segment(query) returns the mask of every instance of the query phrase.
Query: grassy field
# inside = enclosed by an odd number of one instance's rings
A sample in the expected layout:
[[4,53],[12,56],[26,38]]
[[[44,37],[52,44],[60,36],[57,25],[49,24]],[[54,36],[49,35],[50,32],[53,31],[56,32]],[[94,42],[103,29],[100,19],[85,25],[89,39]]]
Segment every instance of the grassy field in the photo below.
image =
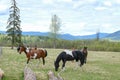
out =
[[[91,51],[87,51],[89,52],[88,56],[88,60],[87,64],[85,64],[82,68],[78,67],[78,69],[74,69],[74,68],[76,64],[75,62],[67,62],[66,64],[66,68],[64,72],[63,71],[61,75],[64,79],[65,80],[120,80],[120,52],[111,52]],[[5,76],[3,80],[23,80],[23,72],[24,68],[26,65],[26,57],[24,53],[21,54],[17,53],[16,49],[12,50],[9,48],[3,48],[2,55],[0,57],[0,68],[4,70],[5,74]],[[62,50],[63,49],[47,49],[48,53],[48,55],[45,60],[46,60],[46,63],[43,67],[42,62],[42,60],[41,60],[39,65],[36,64],[38,64],[38,60],[31,60],[29,64],[28,65],[35,73],[37,77],[37,80],[48,80],[47,74],[49,70],[50,70],[54,71],[56,75],[60,70],[60,68],[58,72],[55,72],[54,69],[54,64],[53,64],[56,57]],[[61,66],[61,63],[60,64]]]

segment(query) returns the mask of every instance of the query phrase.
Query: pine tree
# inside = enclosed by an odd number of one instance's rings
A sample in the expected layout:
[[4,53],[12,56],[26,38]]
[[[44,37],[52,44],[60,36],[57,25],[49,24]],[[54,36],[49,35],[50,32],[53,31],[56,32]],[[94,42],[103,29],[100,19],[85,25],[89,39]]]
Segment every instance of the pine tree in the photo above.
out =
[[14,45],[15,47],[15,43],[21,43],[21,34],[22,32],[20,26],[21,21],[20,20],[20,11],[18,7],[15,5],[17,4],[15,0],[12,0],[12,5],[11,3],[10,11],[8,12],[10,12],[8,20],[7,24],[8,22],[8,24],[7,28],[6,26],[7,30],[6,32],[10,39],[11,40],[12,48],[12,50]]

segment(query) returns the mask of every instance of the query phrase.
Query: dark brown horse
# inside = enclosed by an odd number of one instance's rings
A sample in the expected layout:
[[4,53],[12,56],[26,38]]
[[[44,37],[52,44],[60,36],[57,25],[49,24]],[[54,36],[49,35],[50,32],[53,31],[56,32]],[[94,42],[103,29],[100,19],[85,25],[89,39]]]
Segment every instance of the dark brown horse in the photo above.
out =
[[87,62],[87,58],[88,52],[87,47],[85,47],[80,51],[84,54],[85,58],[84,62],[86,63]]
[[45,63],[45,59],[44,59],[47,55],[47,50],[43,49],[38,49],[34,48],[36,49],[31,49],[27,47],[23,46],[19,46],[17,49],[17,50],[19,53],[20,55],[23,51],[25,53],[27,58],[29,58],[27,60],[27,64],[28,64],[30,59],[38,59],[42,58],[43,62],[43,66]]

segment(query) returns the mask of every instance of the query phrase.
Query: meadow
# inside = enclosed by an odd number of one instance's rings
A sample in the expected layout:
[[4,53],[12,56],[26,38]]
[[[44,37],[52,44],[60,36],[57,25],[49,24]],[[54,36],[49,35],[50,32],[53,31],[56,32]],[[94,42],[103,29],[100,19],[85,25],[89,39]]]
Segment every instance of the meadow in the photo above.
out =
[[[66,67],[65,71],[60,74],[64,79],[65,80],[120,80],[120,52],[112,52],[94,51],[89,51],[88,49],[88,54],[87,63],[82,67],[83,68],[79,67],[76,69],[75,70],[76,63],[71,61],[66,63]],[[4,70],[5,74],[3,80],[24,80],[23,70],[26,65],[26,61],[27,59],[24,53],[20,54],[17,52],[16,48],[14,49],[9,48],[11,47],[4,47],[2,50],[2,55],[0,57],[0,68]],[[56,72],[55,73],[54,66],[54,62],[57,56],[63,49],[48,49],[47,47],[48,55],[45,59],[46,63],[44,66],[42,63],[42,59],[38,65],[39,60],[30,60],[30,63],[26,66],[28,66],[35,72],[37,79],[38,80],[48,80],[48,78],[47,74],[49,70],[52,70],[55,74],[55,76],[59,72],[61,67],[60,67],[58,72]],[[62,63],[59,64],[62,66]]]

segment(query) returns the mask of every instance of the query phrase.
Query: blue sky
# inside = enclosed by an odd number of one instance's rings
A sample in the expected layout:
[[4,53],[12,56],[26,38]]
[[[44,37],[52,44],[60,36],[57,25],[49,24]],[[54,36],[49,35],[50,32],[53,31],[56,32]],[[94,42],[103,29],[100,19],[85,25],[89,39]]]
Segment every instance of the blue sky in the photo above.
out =
[[[23,31],[34,31],[45,32],[49,32],[49,28],[51,21],[51,19],[52,15],[56,14],[61,20],[62,24],[61,28],[60,33],[68,33],[74,35],[85,35],[94,34],[99,30],[100,32],[111,33],[120,30],[120,0],[16,0],[17,4],[17,6],[20,10],[20,20],[22,21],[21,23],[21,27]],[[6,30],[7,22],[8,17],[9,19],[9,8],[11,5],[10,0],[0,0],[0,30]]]

